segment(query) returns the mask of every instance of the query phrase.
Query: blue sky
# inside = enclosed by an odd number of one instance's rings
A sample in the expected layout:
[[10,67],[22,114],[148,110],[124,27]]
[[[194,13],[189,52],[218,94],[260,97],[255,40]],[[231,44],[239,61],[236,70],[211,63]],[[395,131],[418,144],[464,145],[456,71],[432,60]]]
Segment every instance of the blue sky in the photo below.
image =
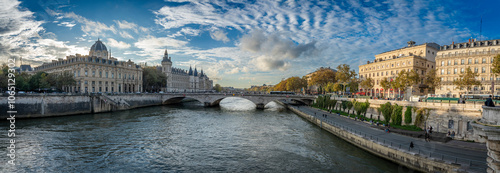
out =
[[357,67],[369,60],[373,60],[375,54],[404,47],[409,40],[413,40],[420,44],[427,42],[434,42],[442,45],[467,41],[470,37],[480,39],[480,22],[482,16],[482,40],[493,39],[500,39],[500,19],[497,13],[500,1],[436,0],[397,0],[375,1],[369,0],[357,1],[353,0],[327,1],[241,1],[237,0],[217,1],[192,0],[152,1],[72,1],[66,0],[30,1],[0,0],[0,60],[5,63],[8,57],[23,57],[24,62],[36,65],[77,53],[87,55],[91,46],[99,37],[117,59],[124,60],[130,59],[135,62],[146,62],[150,65],[159,65],[166,47],[175,67],[187,69],[191,66],[203,69],[215,82],[225,86],[232,86],[241,88],[253,85],[276,84],[282,79],[293,76],[302,76],[320,67],[334,67],[344,63],[348,64],[357,71]]

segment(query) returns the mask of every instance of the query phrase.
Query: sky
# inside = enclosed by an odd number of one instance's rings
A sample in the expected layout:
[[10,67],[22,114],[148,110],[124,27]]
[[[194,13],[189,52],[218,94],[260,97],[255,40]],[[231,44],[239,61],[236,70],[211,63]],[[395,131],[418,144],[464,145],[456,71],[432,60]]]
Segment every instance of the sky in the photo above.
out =
[[374,60],[374,55],[406,46],[406,42],[412,40],[419,44],[433,42],[442,45],[468,41],[471,37],[480,40],[500,39],[500,19],[497,13],[500,1],[496,0],[473,1],[467,0],[341,0],[335,1],[287,0],[283,1],[211,0],[151,0],[145,1],[109,0],[82,0],[78,1],[60,0],[32,0],[28,1],[0,0],[0,63],[5,63],[9,57],[22,58],[24,64],[35,66],[74,54],[88,55],[91,46],[98,38],[106,45],[112,56],[120,60],[131,60],[137,63],[146,61],[149,66],[160,65],[164,52],[167,48],[174,67],[186,69],[190,67],[201,69],[218,84],[240,88],[247,88],[252,85],[277,84],[283,79],[293,76],[303,76],[321,67],[336,67],[341,64],[347,64],[358,72],[358,66]]

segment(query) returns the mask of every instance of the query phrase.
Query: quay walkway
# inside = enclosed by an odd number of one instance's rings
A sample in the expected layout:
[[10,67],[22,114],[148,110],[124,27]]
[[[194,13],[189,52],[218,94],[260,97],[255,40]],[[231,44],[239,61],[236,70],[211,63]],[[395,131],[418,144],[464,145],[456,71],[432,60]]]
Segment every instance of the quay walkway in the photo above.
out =
[[[461,165],[461,171],[470,172],[486,172],[487,167],[487,149],[485,144],[453,140],[447,143],[437,142],[435,141],[425,142],[425,140],[383,131],[377,128],[369,123],[361,121],[356,121],[347,117],[333,113],[331,114],[325,111],[307,106],[296,106],[288,104],[288,107],[292,107],[306,114],[313,116],[318,119],[324,121],[321,123],[327,123],[331,125],[370,140],[375,141],[385,146],[398,149],[405,152],[421,156],[431,160]],[[413,142],[414,147],[410,149],[410,142]]]

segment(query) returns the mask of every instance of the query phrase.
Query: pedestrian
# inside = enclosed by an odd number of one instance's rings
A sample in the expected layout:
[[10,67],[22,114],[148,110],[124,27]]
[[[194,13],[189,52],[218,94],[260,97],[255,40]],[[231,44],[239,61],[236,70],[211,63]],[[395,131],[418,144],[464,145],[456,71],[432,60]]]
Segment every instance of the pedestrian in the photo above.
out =
[[410,143],[410,148],[413,149],[414,147],[414,145],[412,141]]
[[455,135],[455,131],[452,131],[451,136],[453,139]]
[[450,137],[451,135],[450,136],[450,131],[448,131],[447,136]]
[[433,127],[431,126],[430,125],[429,133],[432,134]]
[[495,105],[492,99],[492,95],[489,95],[489,99],[488,97],[487,100],[485,102],[485,106],[491,107],[495,107]]

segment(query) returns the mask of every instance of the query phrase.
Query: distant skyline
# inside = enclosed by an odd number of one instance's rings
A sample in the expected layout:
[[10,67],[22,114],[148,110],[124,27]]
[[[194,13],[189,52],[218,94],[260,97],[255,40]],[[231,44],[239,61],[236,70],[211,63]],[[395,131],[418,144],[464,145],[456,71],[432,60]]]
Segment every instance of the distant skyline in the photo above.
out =
[[[375,0],[343,0],[336,2],[310,1],[240,1],[236,0],[222,1],[197,0],[147,1],[72,1],[66,0],[30,1],[0,0],[0,62],[6,62],[8,57],[23,57],[23,62],[36,65],[77,53],[87,55],[91,46],[99,37],[115,57],[121,60],[131,60],[137,63],[145,62],[149,65],[159,65],[166,47],[173,62],[173,66],[188,69],[190,66],[200,68],[217,84],[239,88],[247,88],[252,85],[277,84],[284,78],[306,75],[320,67],[336,67],[341,64],[348,64],[357,71],[358,66],[374,59],[374,55],[406,46],[407,41],[412,40],[419,44],[434,42],[441,45],[468,41],[471,37],[479,40],[500,39],[500,20],[497,13],[500,1],[492,0],[483,1],[453,0],[388,0],[383,2]],[[482,18],[482,36],[480,39],[480,28]]]

